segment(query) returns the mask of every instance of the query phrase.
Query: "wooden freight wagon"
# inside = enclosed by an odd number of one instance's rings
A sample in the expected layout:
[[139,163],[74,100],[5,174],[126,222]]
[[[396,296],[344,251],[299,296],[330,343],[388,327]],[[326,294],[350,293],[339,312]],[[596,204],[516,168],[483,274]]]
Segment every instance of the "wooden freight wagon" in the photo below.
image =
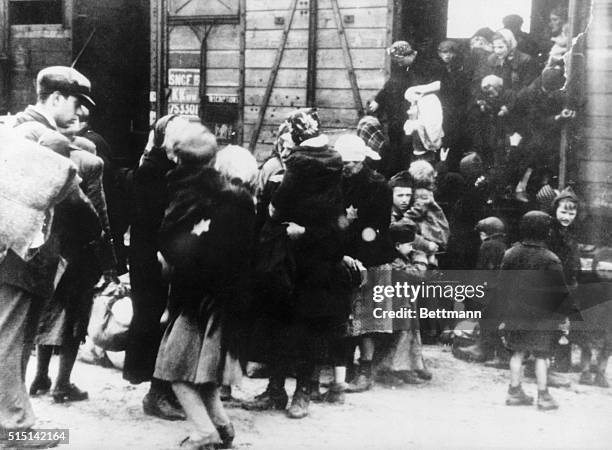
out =
[[153,48],[152,109],[154,114],[174,113],[200,115],[222,141],[239,143],[251,148],[261,160],[271,150],[277,127],[291,110],[308,105],[318,107],[323,122],[328,131],[354,129],[367,100],[382,86],[387,76],[385,50],[392,38],[393,2],[385,0],[164,0],[153,4],[153,24],[157,33]]

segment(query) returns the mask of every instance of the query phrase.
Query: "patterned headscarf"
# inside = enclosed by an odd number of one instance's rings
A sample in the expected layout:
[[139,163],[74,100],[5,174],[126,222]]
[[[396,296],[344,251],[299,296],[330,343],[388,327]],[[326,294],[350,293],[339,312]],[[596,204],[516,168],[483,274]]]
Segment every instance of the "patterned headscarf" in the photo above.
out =
[[373,116],[365,115],[359,122],[357,126],[357,136],[363,139],[366,144],[373,150],[378,153],[380,153],[386,141],[383,127],[378,119]]
[[287,121],[289,123],[291,136],[295,144],[298,145],[307,140],[319,136],[320,132],[320,122],[316,108],[303,108],[296,111],[290,115]]
[[406,41],[396,41],[387,49],[387,53],[392,57],[401,58],[412,54],[413,50],[410,44]]

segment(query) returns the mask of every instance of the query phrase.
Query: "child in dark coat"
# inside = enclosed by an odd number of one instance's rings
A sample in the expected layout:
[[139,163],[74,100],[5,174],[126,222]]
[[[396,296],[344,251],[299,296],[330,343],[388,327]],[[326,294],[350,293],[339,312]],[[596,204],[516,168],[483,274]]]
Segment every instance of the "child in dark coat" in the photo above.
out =
[[[406,384],[422,384],[424,380],[430,380],[432,376],[425,366],[422,354],[422,344],[420,334],[419,319],[406,317],[393,319],[393,333],[390,346],[381,364],[390,376],[397,379]],[[390,234],[396,250],[396,256],[392,263],[392,283],[419,283],[425,279],[427,268],[427,259],[425,253],[414,248],[415,232],[414,225],[408,221],[404,220],[390,224]],[[401,307],[416,313],[418,304],[416,299],[402,298],[394,301],[394,308],[397,312]]]
[[523,216],[520,223],[520,231],[521,241],[506,252],[502,261],[499,284],[500,301],[506,307],[502,316],[507,334],[507,343],[512,352],[510,363],[511,376],[506,405],[533,405],[533,397],[526,395],[521,386],[522,363],[528,351],[535,357],[535,368],[538,393],[537,407],[543,410],[558,409],[558,404],[549,393],[547,387],[548,363],[557,334],[558,324],[566,315],[564,308],[568,291],[565,283],[561,260],[545,246],[549,237],[552,223],[551,217],[540,211],[530,211]]
[[[507,249],[505,224],[497,217],[492,216],[481,220],[477,224],[475,229],[479,234],[482,243],[479,250],[476,268],[479,272],[478,283],[486,283],[487,287],[486,304],[465,301],[466,308],[472,310],[483,310],[483,316],[479,323],[481,332],[480,338],[476,344],[466,347],[457,347],[453,349],[454,356],[461,359],[472,361],[487,361],[505,354],[498,332],[498,327],[500,323],[500,306],[495,296],[496,292],[497,272],[501,265],[504,254]],[[496,366],[503,364],[497,360],[490,364]]]

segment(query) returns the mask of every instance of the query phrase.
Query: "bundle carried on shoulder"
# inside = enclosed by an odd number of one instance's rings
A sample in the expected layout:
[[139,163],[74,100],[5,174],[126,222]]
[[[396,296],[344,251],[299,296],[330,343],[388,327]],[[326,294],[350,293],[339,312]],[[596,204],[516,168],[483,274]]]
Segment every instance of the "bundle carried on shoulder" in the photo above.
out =
[[68,196],[74,189],[78,189],[79,181],[76,168],[68,159],[46,148],[18,136],[10,128],[0,127],[0,255],[11,249],[22,258],[26,258],[28,251],[36,239],[40,238],[45,224],[49,225],[52,208]]

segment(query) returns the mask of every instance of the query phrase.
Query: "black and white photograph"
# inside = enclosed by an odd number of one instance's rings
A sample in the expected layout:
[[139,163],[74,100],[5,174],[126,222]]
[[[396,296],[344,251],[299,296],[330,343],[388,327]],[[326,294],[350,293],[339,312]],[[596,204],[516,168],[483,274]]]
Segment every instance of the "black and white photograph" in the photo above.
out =
[[0,0],[0,449],[179,450],[607,449],[612,445],[612,0]]

